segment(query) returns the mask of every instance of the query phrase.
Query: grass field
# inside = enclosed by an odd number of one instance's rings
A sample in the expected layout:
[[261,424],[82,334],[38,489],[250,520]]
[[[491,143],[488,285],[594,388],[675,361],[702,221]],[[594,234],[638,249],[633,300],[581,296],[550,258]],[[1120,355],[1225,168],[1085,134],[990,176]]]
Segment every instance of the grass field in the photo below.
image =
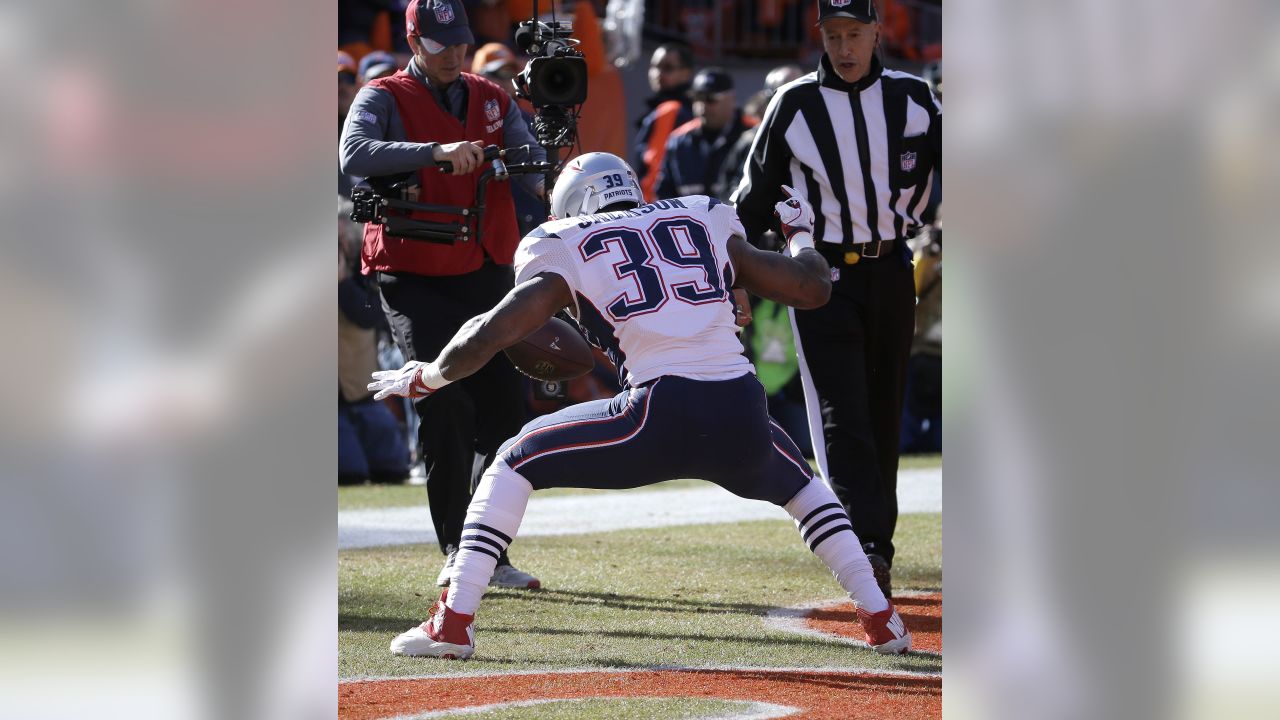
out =
[[[442,560],[436,546],[412,545],[350,550],[339,552],[339,674],[342,679],[411,677],[499,672],[598,668],[604,670],[671,667],[850,668],[895,672],[940,673],[941,659],[930,655],[887,657],[834,640],[798,635],[767,626],[764,620],[770,609],[845,599],[827,569],[804,546],[791,522],[769,520],[517,539],[510,550],[515,563],[541,577],[543,591],[490,590],[476,619],[477,650],[469,662],[391,656],[387,645],[395,635],[421,622],[438,594],[434,581]],[[501,718],[710,717],[751,715],[744,703],[712,699],[674,701],[658,698],[618,700],[562,699],[497,709],[469,717]],[[941,514],[902,515],[895,539],[899,549],[894,568],[895,590],[941,591]],[[354,487],[339,489],[340,509],[424,504],[422,487]],[[903,467],[938,467],[941,458],[911,458]],[[672,489],[702,485],[701,481],[677,481],[661,486]]]
[[[366,485],[339,488],[339,510],[390,507],[405,507],[426,504],[426,491],[422,486],[402,485]],[[903,470],[941,468],[941,455],[903,456],[899,467]],[[647,491],[667,489],[677,489],[706,486],[702,480],[676,480],[638,489],[638,491]],[[586,494],[602,492],[626,492],[573,489],[551,489],[537,492],[538,498],[572,494]]]
[[[339,610],[340,676],[345,677],[412,675],[466,670],[714,664],[807,667],[857,666],[938,671],[940,662],[926,658],[883,658],[871,652],[765,629],[762,619],[769,608],[843,597],[830,574],[800,541],[795,529],[785,522],[765,521],[516,540],[511,553],[519,565],[537,572],[546,589],[538,591],[491,590],[476,618],[477,653],[468,663],[391,656],[386,646],[395,635],[421,622],[435,597],[439,557],[435,547],[410,546],[356,550],[339,554]],[[901,589],[941,589],[941,515],[907,515],[899,523],[900,556],[895,563],[895,585]]]

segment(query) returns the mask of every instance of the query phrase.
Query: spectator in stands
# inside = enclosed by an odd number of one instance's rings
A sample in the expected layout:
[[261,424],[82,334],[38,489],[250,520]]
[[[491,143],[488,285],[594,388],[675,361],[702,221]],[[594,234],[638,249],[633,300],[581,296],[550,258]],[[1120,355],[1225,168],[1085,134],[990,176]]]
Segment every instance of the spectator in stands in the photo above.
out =
[[746,117],[739,111],[732,78],[723,68],[705,68],[697,74],[691,86],[694,119],[677,128],[671,135],[660,167],[655,193],[657,198],[668,198],[699,194],[723,196],[722,188],[717,185],[722,165],[730,150],[746,128],[755,126],[759,120]]
[[406,0],[338,0],[338,44],[340,49],[350,53],[355,60],[359,60],[372,51],[379,50],[408,54],[410,50],[403,38],[405,28],[403,18]]
[[[500,86],[515,100],[515,90],[514,79],[520,70],[520,65],[514,52],[503,43],[488,43],[477,50],[473,57],[472,66],[472,73],[487,78]],[[522,237],[547,219],[546,204],[523,184],[516,183],[511,186],[512,196],[515,206],[518,226]],[[532,115],[517,104],[518,109],[527,126],[532,127]]]
[[493,42],[482,46],[473,54],[471,73],[483,76],[502,86],[514,99],[515,92],[514,79],[520,70],[520,64],[514,52],[503,43]]
[[692,104],[688,93],[693,74],[693,56],[687,44],[667,43],[658,47],[650,58],[649,83],[654,95],[645,101],[650,110],[639,121],[633,148],[633,167],[641,181],[641,186],[647,200],[657,199],[655,193],[657,178],[670,134],[677,127],[692,119]]
[[398,68],[398,63],[396,59],[391,53],[380,50],[375,50],[361,58],[358,67],[359,83],[363,85],[375,79],[388,76],[395,73]]
[[409,474],[409,450],[399,422],[383,402],[373,400],[366,386],[368,374],[378,369],[377,350],[378,327],[385,324],[380,308],[371,299],[367,279],[355,273],[353,263],[358,262],[359,246],[349,218],[351,205],[349,200],[340,203],[339,228],[338,315],[338,374],[339,386],[338,447],[339,485],[360,483],[369,480],[376,483],[403,483]]
[[942,62],[940,61],[927,65],[922,71],[922,78],[928,83],[930,88],[940,102],[942,99],[942,86],[943,82],[942,67]]
[[919,62],[921,57],[916,37],[912,15],[912,10],[897,0],[880,0],[879,26],[881,31],[881,46],[883,51],[892,57]]
[[902,428],[900,445],[902,453],[936,453],[942,450],[941,415],[942,359],[942,258],[941,223],[936,224],[915,237],[915,281],[917,297],[915,329],[907,371]]
[[339,108],[339,128],[341,129],[358,89],[357,84],[358,75],[356,65],[350,54],[338,50],[338,86]]
[[[720,176],[714,186],[719,190],[717,197],[722,200],[728,202],[741,181],[756,131],[754,124],[745,130],[730,149],[721,167]],[[804,75],[805,71],[799,65],[789,64],[773,68],[766,77],[764,88],[754,95],[744,108],[744,114],[757,120],[762,120],[769,102],[780,87]]]

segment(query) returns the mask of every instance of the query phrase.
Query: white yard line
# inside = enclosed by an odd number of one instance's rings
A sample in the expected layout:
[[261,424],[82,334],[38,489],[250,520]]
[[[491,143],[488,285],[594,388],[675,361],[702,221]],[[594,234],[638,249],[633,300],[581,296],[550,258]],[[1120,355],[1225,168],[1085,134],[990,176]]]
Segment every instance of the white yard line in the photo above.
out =
[[[811,611],[833,607],[849,603],[848,599],[816,602],[783,608],[776,608],[768,612],[764,621],[766,627],[777,630],[846,644],[866,649],[871,649],[865,641],[850,637],[826,632],[808,626],[807,619]],[[941,653],[913,648],[908,654],[915,656],[941,659]],[[894,597],[903,597],[925,595],[930,593],[911,591],[895,591]]]
[[[613,696],[585,696],[570,698],[550,698],[460,707],[437,711],[431,711],[397,716],[389,720],[430,720],[436,718],[485,713],[506,708],[529,707],[553,703],[566,703],[596,700],[621,701],[657,698],[671,700],[680,699],[662,696],[623,697]],[[760,702],[711,698],[743,707],[742,712],[726,715],[716,715],[706,716],[705,720],[771,720],[785,717],[799,713],[801,708]]]
[[609,674],[642,673],[659,671],[680,672],[703,672],[707,671],[726,672],[793,673],[829,673],[906,678],[925,677],[941,677],[941,673],[935,672],[900,670],[853,666],[825,666],[797,667],[705,664],[698,665],[654,664],[631,667],[594,667],[504,670],[482,670],[396,676],[388,675],[339,678],[339,684],[369,683],[421,680],[509,676],[527,676],[573,674]]
[[[540,498],[536,495],[531,499],[519,533],[521,537],[580,534],[617,530],[725,523],[749,520],[790,519],[783,509],[768,503],[740,498],[716,486],[689,489],[599,493]],[[340,549],[437,542],[424,496],[422,506],[350,510],[338,512],[338,540]],[[941,469],[907,469],[899,473],[898,492],[900,514],[941,512]]]

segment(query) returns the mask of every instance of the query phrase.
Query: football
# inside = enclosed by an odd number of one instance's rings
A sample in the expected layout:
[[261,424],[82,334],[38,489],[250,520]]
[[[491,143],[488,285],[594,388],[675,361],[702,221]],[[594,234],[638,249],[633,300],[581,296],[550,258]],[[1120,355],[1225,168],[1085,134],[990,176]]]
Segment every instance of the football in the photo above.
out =
[[538,330],[504,351],[517,370],[534,379],[544,381],[563,381],[584,375],[594,367],[594,357],[590,347],[575,327],[554,316]]

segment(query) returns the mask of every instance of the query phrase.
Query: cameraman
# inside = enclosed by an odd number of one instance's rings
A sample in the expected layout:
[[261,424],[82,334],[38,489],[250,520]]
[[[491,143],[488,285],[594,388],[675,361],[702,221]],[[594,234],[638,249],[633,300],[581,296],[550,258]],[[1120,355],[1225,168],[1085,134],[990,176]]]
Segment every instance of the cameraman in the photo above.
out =
[[[417,203],[474,207],[485,145],[533,147],[532,153],[512,152],[506,158],[513,163],[545,159],[509,94],[493,82],[462,70],[467,45],[475,43],[461,0],[411,0],[406,11],[407,40],[414,54],[407,67],[391,76],[373,80],[359,91],[339,141],[342,170],[367,179],[409,173],[418,187]],[[506,182],[491,182],[486,189],[486,206],[477,237],[449,245],[387,236],[382,225],[370,223],[365,226],[361,256],[361,273],[376,275],[384,309],[400,349],[407,360],[434,358],[465,321],[491,307],[513,287],[512,256],[520,238],[510,187]],[[513,367],[499,356],[466,381],[455,383],[415,407],[422,420],[419,433],[430,510],[441,549],[448,557],[438,582],[448,583],[447,569],[460,539],[472,488],[502,442],[523,426],[521,386]],[[539,580],[510,566],[504,553],[491,584],[507,587],[536,588]],[[531,192],[544,195],[540,176],[516,175],[511,182],[525,182]],[[413,218],[456,223],[457,216],[414,212]],[[452,162],[452,176],[437,168],[442,161]]]

